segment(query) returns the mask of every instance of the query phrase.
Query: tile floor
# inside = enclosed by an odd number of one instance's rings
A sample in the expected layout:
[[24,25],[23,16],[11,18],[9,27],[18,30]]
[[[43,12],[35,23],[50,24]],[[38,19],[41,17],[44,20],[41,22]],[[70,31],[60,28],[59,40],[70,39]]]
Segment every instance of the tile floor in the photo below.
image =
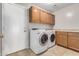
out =
[[[60,46],[55,46],[49,49],[45,52],[37,56],[79,56],[79,52],[76,52],[72,50],[64,48]],[[28,49],[26,49],[24,50],[10,54],[7,56],[35,56],[35,54],[32,50]]]
[[68,49],[65,48],[60,46],[57,46],[53,47],[49,49],[47,49],[49,50],[41,55],[43,56],[79,56],[79,52],[75,52],[75,51]]

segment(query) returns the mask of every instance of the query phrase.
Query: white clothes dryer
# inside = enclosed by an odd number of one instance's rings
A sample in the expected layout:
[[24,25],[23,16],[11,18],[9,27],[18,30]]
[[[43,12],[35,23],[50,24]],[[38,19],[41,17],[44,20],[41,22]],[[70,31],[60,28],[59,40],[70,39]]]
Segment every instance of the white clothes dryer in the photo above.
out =
[[32,51],[36,54],[39,54],[47,50],[48,48],[48,37],[47,33],[44,33],[47,31],[43,30],[31,30],[30,33],[30,47]]
[[55,44],[55,31],[53,30],[47,30],[49,40],[48,38],[48,48],[53,47]]

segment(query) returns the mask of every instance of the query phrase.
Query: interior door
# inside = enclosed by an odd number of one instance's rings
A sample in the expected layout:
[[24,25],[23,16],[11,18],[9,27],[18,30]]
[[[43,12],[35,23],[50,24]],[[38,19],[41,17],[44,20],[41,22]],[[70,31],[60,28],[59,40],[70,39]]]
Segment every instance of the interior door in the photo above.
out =
[[2,25],[3,23],[2,28],[2,32],[4,36],[2,40],[2,55],[6,55],[12,53],[23,49],[28,48],[28,40],[27,42],[28,38],[25,37],[29,37],[26,35],[28,35],[28,31],[27,30],[26,31],[27,27],[25,23],[26,22],[25,19],[26,21],[25,13],[26,15],[25,9],[15,4],[3,4],[3,8],[2,6],[3,10],[3,19],[2,23],[3,21]]

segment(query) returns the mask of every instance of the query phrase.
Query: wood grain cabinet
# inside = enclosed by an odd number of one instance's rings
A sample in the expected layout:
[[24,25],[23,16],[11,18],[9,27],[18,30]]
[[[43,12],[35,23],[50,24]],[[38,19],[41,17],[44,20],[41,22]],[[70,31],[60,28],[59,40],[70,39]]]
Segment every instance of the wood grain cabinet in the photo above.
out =
[[79,33],[75,32],[69,32],[68,35],[68,48],[69,48],[79,51]]
[[49,13],[48,18],[49,24],[51,24],[55,25],[55,16],[50,14]]
[[29,14],[30,22],[35,23],[50,24],[53,25],[55,24],[55,16],[47,12],[36,7],[32,6],[29,10]]
[[41,18],[40,16],[41,20],[40,18],[41,22],[41,23],[46,24],[51,24],[52,25],[53,24],[54,26],[55,22],[55,16],[50,14],[43,11],[41,11]]
[[67,32],[65,32],[57,31],[56,34],[56,42],[57,44],[62,46],[67,47]]
[[46,12],[42,11],[41,12],[40,19],[41,17],[40,21],[41,19],[41,23],[46,24],[49,22],[48,19],[48,14]]
[[56,31],[56,44],[59,45],[69,48],[74,50],[79,51],[79,32],[66,32],[60,31]]
[[29,10],[29,16],[30,22],[36,23],[40,23],[40,12],[41,12],[38,8],[34,7],[31,7]]

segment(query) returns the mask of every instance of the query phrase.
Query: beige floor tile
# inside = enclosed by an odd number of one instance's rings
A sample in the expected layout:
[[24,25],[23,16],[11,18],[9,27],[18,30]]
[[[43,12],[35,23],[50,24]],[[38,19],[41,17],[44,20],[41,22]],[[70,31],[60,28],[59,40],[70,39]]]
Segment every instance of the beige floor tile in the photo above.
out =
[[20,51],[7,55],[10,56],[33,56],[36,55],[32,52],[33,51],[29,49],[25,49]]
[[63,56],[79,56],[79,53],[71,50],[69,50],[63,54],[65,55]]
[[47,49],[49,50],[41,55],[44,56],[42,55],[50,56],[79,56],[79,53],[69,49],[64,48],[59,46],[54,46],[56,47],[53,47],[49,49]]
[[[69,49],[63,47],[57,46],[53,46],[55,47],[50,48],[45,52],[39,55],[38,54],[37,56],[79,56],[79,53]],[[7,55],[10,56],[35,56],[37,55],[33,52],[32,50],[28,49],[25,49],[20,51]]]

